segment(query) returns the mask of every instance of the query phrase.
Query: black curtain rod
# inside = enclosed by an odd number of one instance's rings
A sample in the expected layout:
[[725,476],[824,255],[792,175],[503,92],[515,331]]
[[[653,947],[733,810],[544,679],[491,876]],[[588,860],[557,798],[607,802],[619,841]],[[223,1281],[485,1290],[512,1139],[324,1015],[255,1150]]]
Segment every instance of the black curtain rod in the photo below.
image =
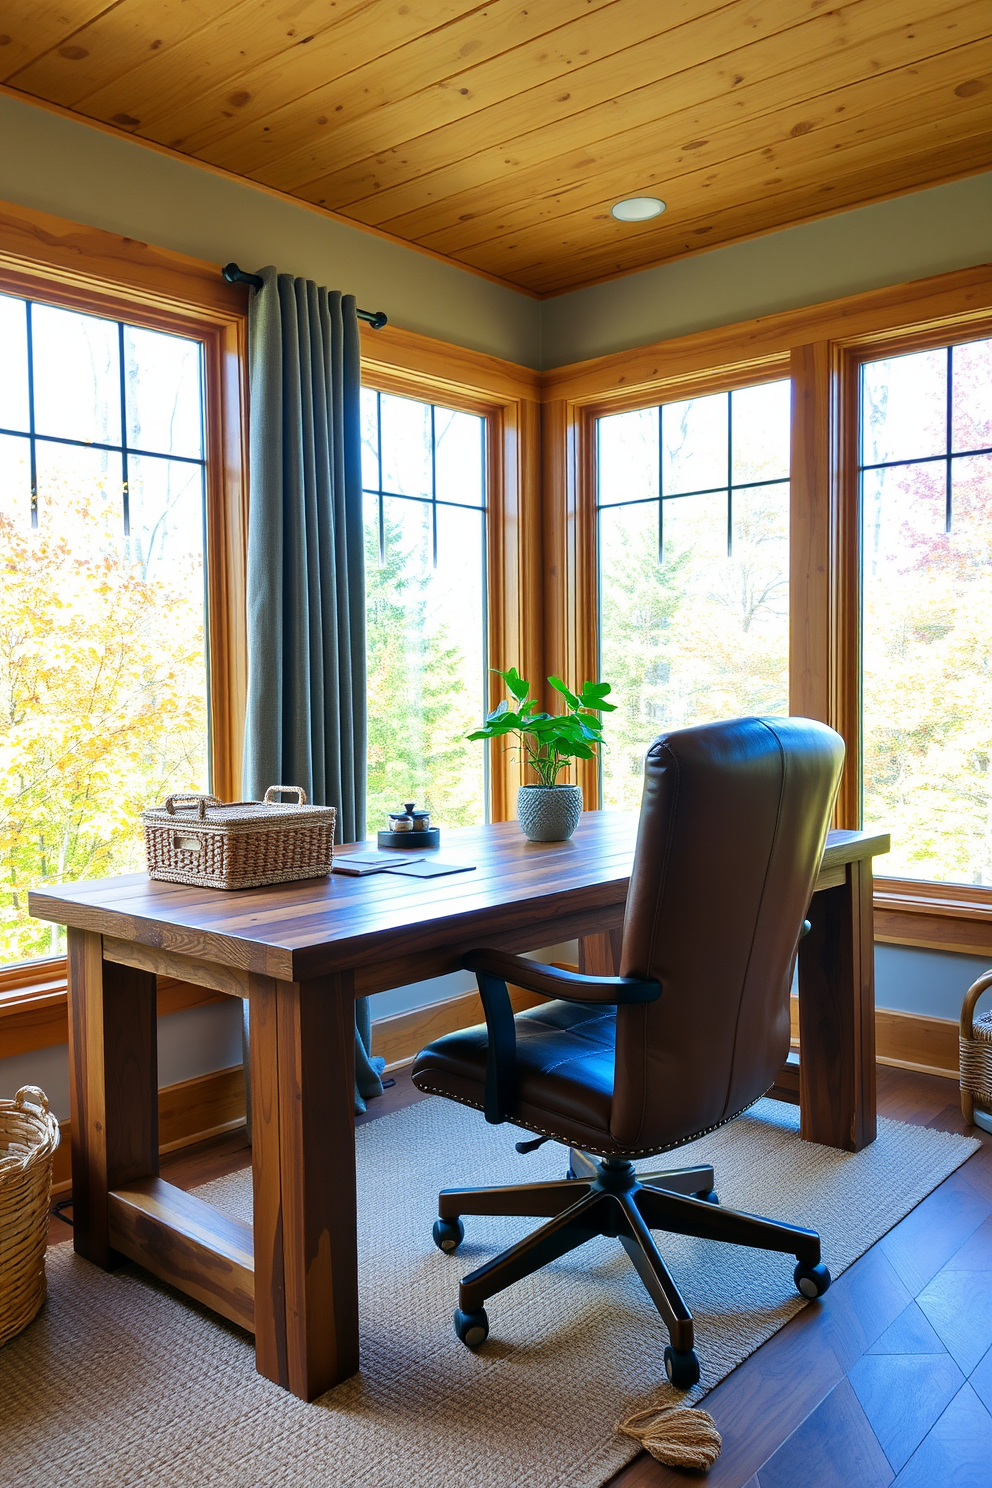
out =
[[[237,264],[232,262],[223,267],[222,274],[225,280],[230,283],[244,283],[259,289],[263,288],[264,282],[260,276],[242,270]],[[356,313],[359,319],[367,323],[374,329],[380,329],[388,323],[388,318],[385,312],[380,311],[374,312],[358,309]]]

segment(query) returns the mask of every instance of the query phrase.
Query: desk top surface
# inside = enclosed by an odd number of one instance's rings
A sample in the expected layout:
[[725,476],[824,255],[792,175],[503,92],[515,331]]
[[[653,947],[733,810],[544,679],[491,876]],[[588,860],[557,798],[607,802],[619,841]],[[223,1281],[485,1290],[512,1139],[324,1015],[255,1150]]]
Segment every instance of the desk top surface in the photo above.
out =
[[[291,980],[385,956],[411,955],[433,944],[533,925],[551,927],[560,916],[564,933],[550,939],[569,939],[576,932],[564,923],[570,916],[624,904],[637,827],[637,812],[584,812],[574,836],[567,842],[531,843],[523,835],[516,821],[443,831],[440,851],[424,854],[447,863],[473,864],[471,872],[421,880],[389,873],[357,877],[339,875],[237,891],[203,889],[151,880],[144,873],[38,889],[29,895],[30,911],[39,918]],[[885,833],[837,832],[829,833],[822,868],[832,868],[889,850]],[[370,850],[367,842],[334,850],[337,856]]]

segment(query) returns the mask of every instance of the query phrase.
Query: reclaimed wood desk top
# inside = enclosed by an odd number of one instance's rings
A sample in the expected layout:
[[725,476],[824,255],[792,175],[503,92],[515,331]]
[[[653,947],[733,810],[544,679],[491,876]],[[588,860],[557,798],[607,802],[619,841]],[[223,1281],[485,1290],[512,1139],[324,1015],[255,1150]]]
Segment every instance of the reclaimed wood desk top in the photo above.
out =
[[[569,842],[529,843],[515,821],[444,831],[439,861],[474,865],[472,872],[426,880],[389,874],[350,877],[341,875],[239,891],[204,889],[151,880],[143,873],[31,891],[28,908],[38,918],[246,972],[253,971],[291,982],[340,970],[381,965],[382,972],[359,979],[358,994],[410,980],[415,960],[419,979],[451,968],[439,947],[470,948],[479,933],[509,949],[536,949],[550,932],[552,941],[566,940],[588,928],[617,928],[622,921],[638,819],[637,812],[585,812]],[[828,886],[847,863],[888,851],[889,837],[882,833],[836,831],[829,833],[818,887]],[[370,850],[367,842],[335,850],[339,855]],[[599,915],[600,926],[590,925],[590,914]]]

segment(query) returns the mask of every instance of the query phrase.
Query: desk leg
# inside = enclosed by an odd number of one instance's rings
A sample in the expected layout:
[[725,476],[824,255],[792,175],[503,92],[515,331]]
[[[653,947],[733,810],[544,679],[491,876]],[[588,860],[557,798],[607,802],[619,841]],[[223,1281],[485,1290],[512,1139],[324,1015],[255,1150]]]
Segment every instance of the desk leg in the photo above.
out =
[[805,1139],[855,1152],[872,1142],[876,1135],[875,1033],[874,1015],[872,869],[869,860],[848,864],[845,883],[815,894],[809,912],[812,930],[800,943],[799,960],[800,1086],[801,1134]]
[[253,1144],[256,1365],[260,1373],[308,1401],[358,1371],[357,1211],[354,1139],[354,999],[351,973],[294,984],[252,974],[249,983]]
[[68,937],[69,1039],[71,1083],[73,1234],[75,1251],[107,1270],[126,1259],[109,1246],[108,1191],[135,1179],[158,1175],[158,1138],[156,980],[153,973],[103,961],[101,935],[69,928]]
[[615,976],[619,974],[620,955],[622,939],[622,928],[610,931],[600,932],[580,937],[578,942],[579,952],[579,969],[582,974],[604,976]]

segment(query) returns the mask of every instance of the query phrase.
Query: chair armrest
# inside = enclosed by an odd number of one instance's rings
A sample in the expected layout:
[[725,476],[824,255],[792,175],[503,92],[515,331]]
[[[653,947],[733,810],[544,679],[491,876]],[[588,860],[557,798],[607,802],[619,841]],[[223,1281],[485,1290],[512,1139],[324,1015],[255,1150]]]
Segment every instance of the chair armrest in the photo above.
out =
[[516,1045],[514,1017],[506,982],[553,997],[578,1003],[609,1005],[652,1001],[660,997],[660,983],[632,978],[583,976],[499,951],[482,949],[470,952],[462,958],[462,967],[475,972],[487,1024],[488,1044],[484,1099],[484,1118],[492,1125],[506,1121],[515,1099],[516,1083]]
[[532,991],[563,1000],[586,1004],[618,1005],[654,1001],[662,994],[659,982],[629,977],[604,977],[583,975],[496,950],[481,949],[470,952],[461,959],[463,968],[511,983]]

